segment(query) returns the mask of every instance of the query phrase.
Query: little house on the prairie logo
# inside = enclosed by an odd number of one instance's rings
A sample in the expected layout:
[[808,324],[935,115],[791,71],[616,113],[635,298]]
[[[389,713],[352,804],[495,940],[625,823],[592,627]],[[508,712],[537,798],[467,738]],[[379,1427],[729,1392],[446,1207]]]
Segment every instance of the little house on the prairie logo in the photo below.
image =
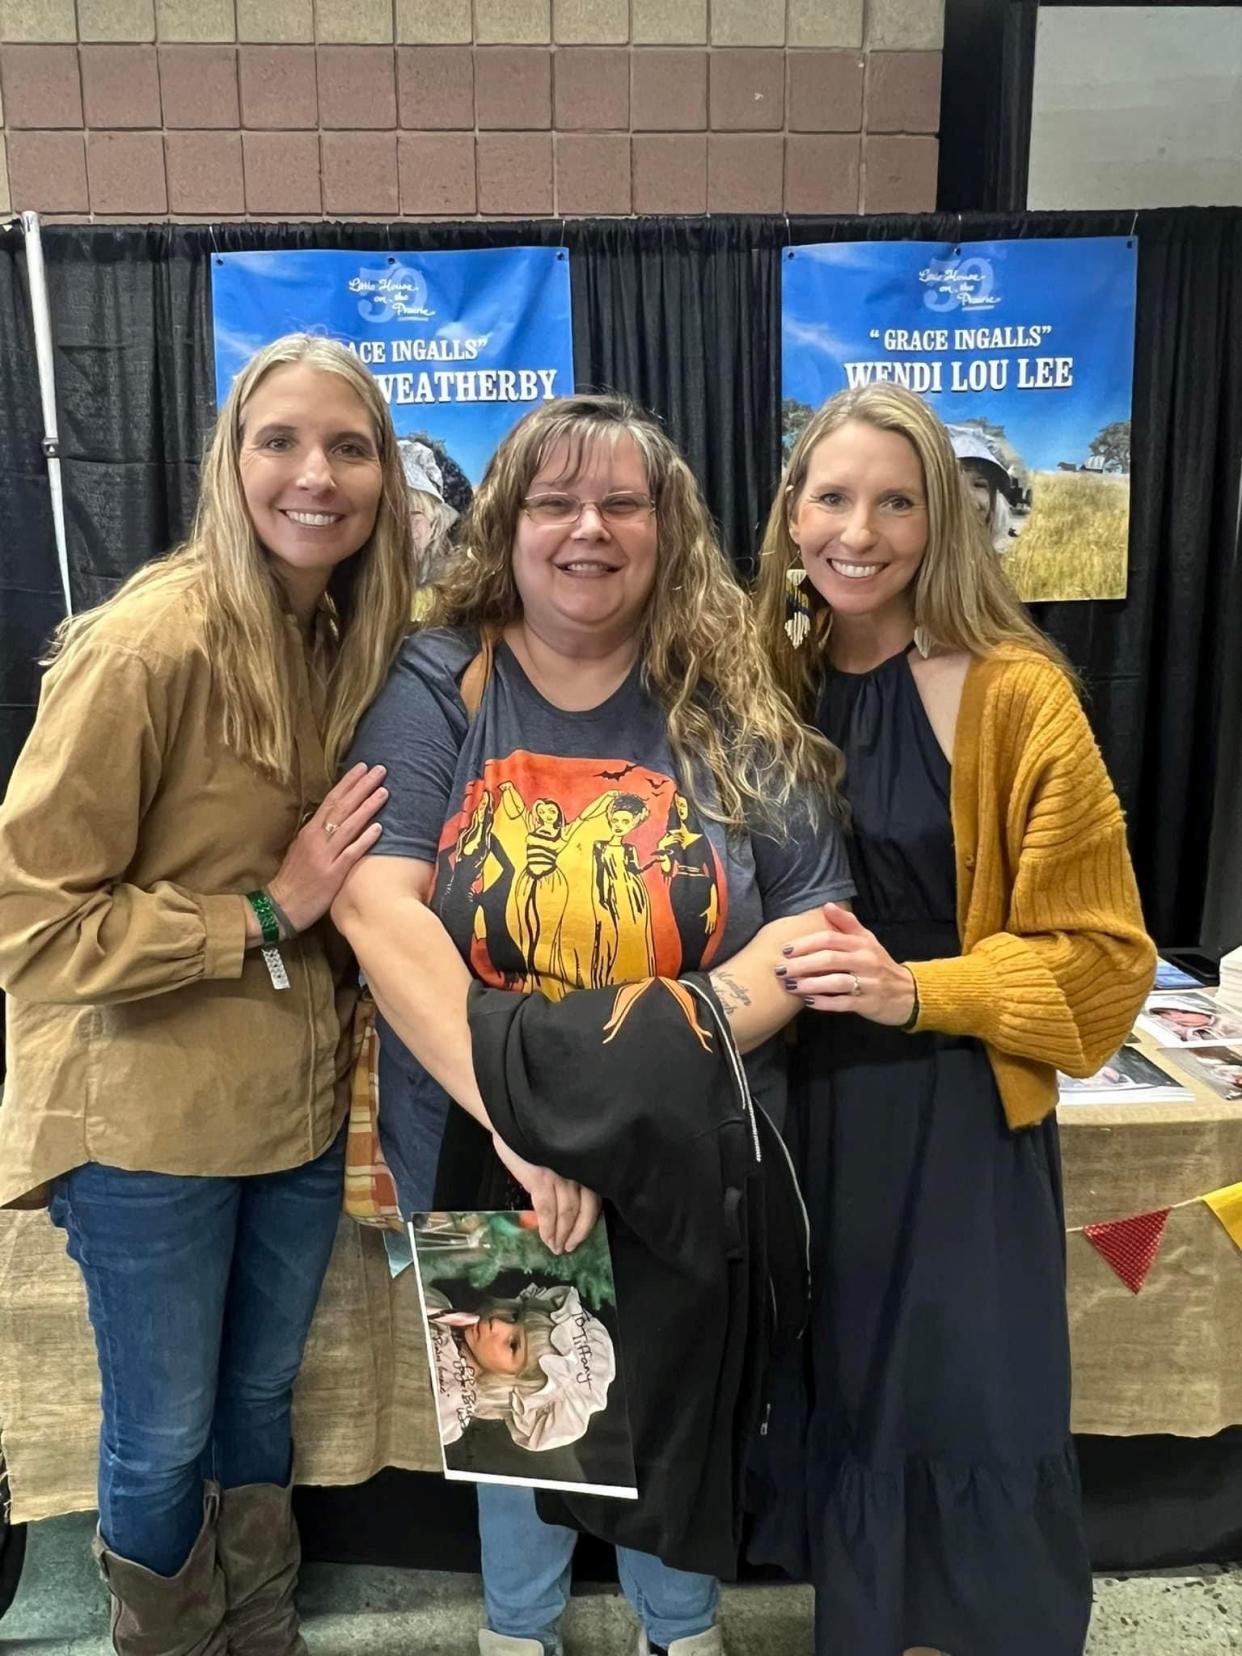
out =
[[975,255],[955,261],[933,261],[919,271],[919,281],[928,289],[923,298],[924,307],[935,311],[990,309],[1001,303],[1002,295],[995,288],[993,262]]
[[394,263],[375,267],[362,267],[347,283],[350,293],[360,295],[357,306],[359,315],[368,323],[384,323],[395,319],[416,320],[430,320],[437,312],[427,307],[428,290],[425,276],[416,268]]

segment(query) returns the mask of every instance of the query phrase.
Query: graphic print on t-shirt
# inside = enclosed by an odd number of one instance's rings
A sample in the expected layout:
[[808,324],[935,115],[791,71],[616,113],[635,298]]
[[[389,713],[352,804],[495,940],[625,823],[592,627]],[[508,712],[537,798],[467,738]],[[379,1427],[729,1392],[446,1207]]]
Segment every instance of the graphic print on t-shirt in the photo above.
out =
[[709,964],[724,928],[728,902],[723,870],[693,805],[669,775],[623,759],[565,758],[517,750],[504,759],[490,759],[464,793],[461,811],[446,822],[439,846],[433,905],[480,981],[494,987],[539,991],[554,1001],[578,987],[602,987],[658,975],[670,977]]

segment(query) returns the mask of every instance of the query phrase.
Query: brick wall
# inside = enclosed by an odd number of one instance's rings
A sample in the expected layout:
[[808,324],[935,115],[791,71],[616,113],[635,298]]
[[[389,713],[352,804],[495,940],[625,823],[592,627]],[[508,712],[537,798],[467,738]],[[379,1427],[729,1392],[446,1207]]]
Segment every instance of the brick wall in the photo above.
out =
[[943,0],[0,0],[0,214],[27,208],[71,220],[422,217],[920,211],[935,205]]

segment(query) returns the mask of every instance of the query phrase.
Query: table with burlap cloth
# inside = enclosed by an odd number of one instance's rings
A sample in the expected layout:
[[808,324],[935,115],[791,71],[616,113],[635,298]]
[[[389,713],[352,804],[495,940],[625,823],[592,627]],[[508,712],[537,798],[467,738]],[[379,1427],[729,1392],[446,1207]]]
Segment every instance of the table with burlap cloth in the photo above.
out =
[[[309,1339],[294,1401],[295,1475],[299,1483],[338,1484],[362,1482],[387,1465],[421,1471],[440,1469],[436,1417],[421,1330],[417,1288],[411,1270],[392,1280],[382,1235],[342,1217],[333,1255]],[[9,1475],[14,1523],[95,1507],[100,1381],[80,1273],[64,1252],[64,1238],[43,1213],[0,1212],[0,1434]]]
[[1099,1223],[1171,1207],[1158,1254],[1138,1295],[1131,1292],[1081,1232],[1067,1236],[1068,1290],[1073,1362],[1073,1425],[1075,1432],[1122,1436],[1157,1433],[1201,1438],[1242,1422],[1242,1253],[1210,1209],[1195,1198],[1242,1181],[1242,1103],[1226,1103],[1176,1065],[1176,1053],[1158,1048],[1143,1034],[1138,1046],[1194,1095],[1192,1101],[1166,1104],[1061,1104],[1059,1111],[1067,1228]]
[[[1242,1255],[1210,1210],[1197,1203],[1170,1214],[1161,1249],[1141,1292],[1133,1295],[1080,1233],[1067,1237],[1076,1432],[1114,1435],[1157,1433],[1204,1437],[1242,1420]],[[362,1482],[385,1465],[429,1471],[439,1468],[435,1413],[420,1328],[416,1285],[409,1270],[392,1280],[381,1235],[343,1219],[295,1396],[296,1477],[306,1484]],[[0,1213],[0,1424],[16,1522],[94,1507],[100,1385],[80,1277],[45,1214]],[[1194,1101],[1168,1105],[1063,1105],[1059,1111],[1068,1227],[1120,1218],[1177,1203],[1242,1180],[1242,1105],[1226,1104],[1189,1079]]]

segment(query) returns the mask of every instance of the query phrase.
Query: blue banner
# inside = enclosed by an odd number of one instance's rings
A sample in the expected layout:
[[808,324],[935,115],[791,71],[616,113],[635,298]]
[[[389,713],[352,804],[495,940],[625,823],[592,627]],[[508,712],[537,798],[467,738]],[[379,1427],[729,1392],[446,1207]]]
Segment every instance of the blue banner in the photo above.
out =
[[509,248],[462,252],[305,251],[241,253],[211,257],[217,399],[222,403],[237,371],[259,347],[289,332],[321,333],[347,345],[374,372],[389,405],[399,437],[431,441],[442,471],[454,465],[475,485],[498,444],[520,417],[545,399],[573,393],[569,253],[559,248]]
[[1131,420],[1137,250],[1132,238],[1071,238],[962,244],[870,241],[789,248],[782,263],[783,434],[786,454],[813,411],[838,390],[879,381],[897,382],[922,395],[949,427],[963,468],[979,481],[980,503],[1017,590],[1028,600],[1121,597],[1126,594]]

